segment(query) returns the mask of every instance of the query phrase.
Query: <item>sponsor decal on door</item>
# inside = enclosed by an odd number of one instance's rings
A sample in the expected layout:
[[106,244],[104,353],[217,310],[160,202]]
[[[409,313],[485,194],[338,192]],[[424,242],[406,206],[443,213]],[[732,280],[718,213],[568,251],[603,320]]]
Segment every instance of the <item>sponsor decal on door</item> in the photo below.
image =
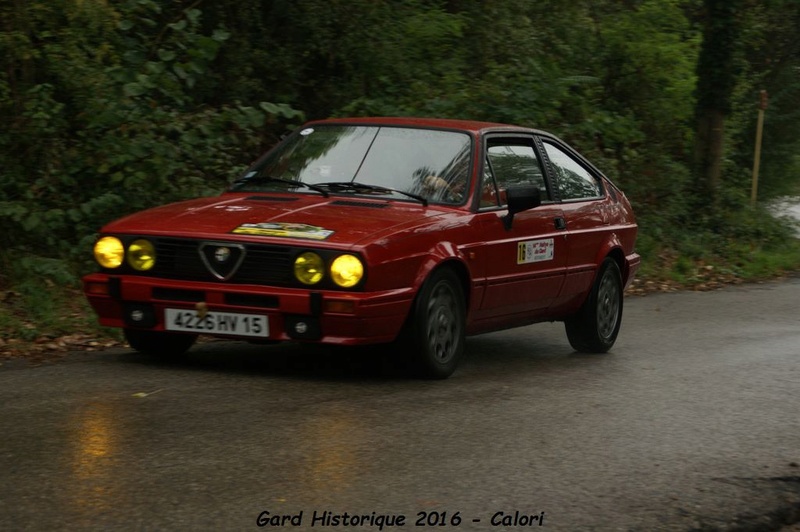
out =
[[518,242],[517,264],[524,264],[552,260],[554,257],[554,239],[544,239]]

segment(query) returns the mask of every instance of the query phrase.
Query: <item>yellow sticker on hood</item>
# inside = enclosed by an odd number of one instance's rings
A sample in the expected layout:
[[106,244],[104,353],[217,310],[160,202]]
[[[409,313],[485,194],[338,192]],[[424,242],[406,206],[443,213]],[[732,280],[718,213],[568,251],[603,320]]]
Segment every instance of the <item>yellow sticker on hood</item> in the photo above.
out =
[[335,232],[321,227],[297,223],[269,222],[262,223],[247,223],[235,228],[232,232],[236,234],[243,234],[261,236],[270,236],[279,237],[300,238],[318,240],[324,240]]

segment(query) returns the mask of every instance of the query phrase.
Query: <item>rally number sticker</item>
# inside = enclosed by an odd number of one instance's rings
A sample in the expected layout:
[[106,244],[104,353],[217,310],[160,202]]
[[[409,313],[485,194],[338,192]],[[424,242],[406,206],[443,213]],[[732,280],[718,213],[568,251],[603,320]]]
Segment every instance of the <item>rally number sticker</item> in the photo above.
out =
[[270,222],[263,222],[261,223],[245,223],[231,231],[236,234],[243,234],[261,236],[266,236],[298,238],[317,240],[325,240],[335,231],[325,229],[321,227],[300,223]]
[[554,238],[546,239],[518,242],[517,264],[524,264],[552,260],[554,256]]

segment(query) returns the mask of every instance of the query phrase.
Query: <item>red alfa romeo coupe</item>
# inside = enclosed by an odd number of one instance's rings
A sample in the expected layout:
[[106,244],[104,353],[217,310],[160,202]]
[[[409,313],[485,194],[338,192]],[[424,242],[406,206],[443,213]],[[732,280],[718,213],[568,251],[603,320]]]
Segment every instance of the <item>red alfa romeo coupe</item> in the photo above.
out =
[[624,289],[633,278],[641,259],[634,249],[638,225],[626,196],[593,165],[558,138],[543,131],[501,124],[439,119],[393,118],[354,118],[308,122],[259,159],[221,195],[164,205],[122,218],[103,227],[93,250],[100,270],[83,278],[84,291],[103,325],[122,328],[129,344],[138,351],[167,355],[185,353],[200,334],[255,341],[294,341],[344,345],[397,343],[422,377],[445,378],[452,374],[465,348],[465,336],[546,321],[563,320],[570,345],[578,351],[601,353],[611,349],[620,330]]

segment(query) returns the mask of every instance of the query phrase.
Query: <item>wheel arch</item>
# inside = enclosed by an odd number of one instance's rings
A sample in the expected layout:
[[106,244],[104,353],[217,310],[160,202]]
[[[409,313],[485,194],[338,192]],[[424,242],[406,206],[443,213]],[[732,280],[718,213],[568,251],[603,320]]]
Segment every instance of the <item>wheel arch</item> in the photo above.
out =
[[621,247],[617,247],[610,249],[606,256],[613,259],[617,264],[620,270],[622,277],[623,287],[628,274],[626,262],[624,253]]
[[599,251],[596,259],[596,263],[598,268],[606,258],[611,258],[616,262],[621,274],[623,285],[624,287],[630,273],[622,244],[617,235],[613,232],[608,238]]
[[435,268],[430,271],[428,275],[432,275],[436,271],[445,268],[453,270],[457,277],[463,293],[465,306],[465,311],[469,309],[471,294],[470,286],[471,286],[469,270],[463,262],[454,258],[450,258],[437,264]]
[[453,270],[458,279],[464,298],[466,310],[470,308],[470,304],[472,296],[471,284],[471,274],[468,266],[462,255],[456,246],[450,243],[440,241],[428,255],[428,259],[424,261],[418,272],[414,283],[415,289],[415,298],[416,298],[425,282],[435,272],[443,268],[449,268]]

